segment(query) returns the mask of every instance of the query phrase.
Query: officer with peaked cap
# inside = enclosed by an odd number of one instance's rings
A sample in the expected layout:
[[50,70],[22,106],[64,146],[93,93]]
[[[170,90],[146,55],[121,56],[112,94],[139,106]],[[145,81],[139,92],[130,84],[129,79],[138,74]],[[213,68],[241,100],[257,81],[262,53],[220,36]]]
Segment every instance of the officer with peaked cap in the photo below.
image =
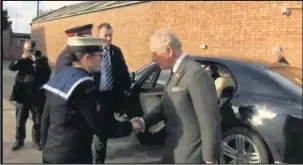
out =
[[87,164],[92,163],[92,157],[91,146],[93,134],[97,135],[101,139],[106,139],[108,133],[107,126],[114,130],[118,131],[122,130],[131,133],[134,128],[140,127],[134,123],[127,121],[118,123],[115,128],[105,122],[102,111],[97,103],[97,95],[98,91],[93,80],[89,75],[89,73],[98,71],[100,68],[100,63],[102,55],[102,47],[100,47],[100,39],[93,37],[72,37],[68,39],[67,45],[70,47],[71,52],[67,55],[72,64],[63,68],[43,86],[46,92],[46,102],[41,124],[41,135],[43,150],[43,163],[62,164],[76,163]]
[[[91,35],[92,33],[92,29],[93,25],[91,24],[86,24],[88,25],[77,26],[66,30],[65,33],[66,34],[68,38],[76,36],[82,36]],[[70,51],[69,47],[67,45],[62,52],[58,56],[56,61],[55,72],[57,72],[65,66],[70,65],[71,65],[70,61],[66,58],[66,53],[67,55]]]

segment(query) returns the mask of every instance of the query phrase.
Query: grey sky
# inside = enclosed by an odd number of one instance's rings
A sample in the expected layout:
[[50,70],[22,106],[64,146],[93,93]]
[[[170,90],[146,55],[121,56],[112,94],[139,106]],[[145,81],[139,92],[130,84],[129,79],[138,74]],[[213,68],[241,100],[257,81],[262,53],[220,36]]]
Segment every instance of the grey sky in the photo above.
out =
[[[3,9],[7,8],[8,10],[8,14],[10,18],[11,21],[13,22],[12,25],[13,32],[24,33],[31,33],[31,29],[30,25],[32,18],[36,17],[37,1],[3,1]],[[40,5],[39,5],[41,10],[50,9],[58,9],[66,5],[69,5],[77,3],[84,2],[85,1],[40,1]]]

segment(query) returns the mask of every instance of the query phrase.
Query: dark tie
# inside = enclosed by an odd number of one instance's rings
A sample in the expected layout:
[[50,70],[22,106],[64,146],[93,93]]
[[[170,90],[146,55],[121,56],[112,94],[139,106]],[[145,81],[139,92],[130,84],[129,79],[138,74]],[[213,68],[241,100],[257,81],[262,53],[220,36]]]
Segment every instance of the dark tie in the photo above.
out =
[[110,55],[109,48],[107,47],[104,48],[105,52],[104,61],[105,67],[105,71],[107,79],[107,89],[110,90],[112,89],[113,85],[112,71],[111,68],[110,61],[109,57],[110,59]]

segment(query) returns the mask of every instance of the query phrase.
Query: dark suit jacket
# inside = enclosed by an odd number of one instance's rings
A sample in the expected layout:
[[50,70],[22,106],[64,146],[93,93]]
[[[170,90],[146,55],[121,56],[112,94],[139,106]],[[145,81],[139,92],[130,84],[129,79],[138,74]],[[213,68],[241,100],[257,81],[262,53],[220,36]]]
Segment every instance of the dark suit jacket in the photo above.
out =
[[9,70],[14,71],[18,71],[18,72],[15,79],[15,83],[13,87],[12,93],[10,99],[10,101],[14,101],[23,102],[31,101],[31,99],[34,94],[34,76],[35,72],[34,67],[34,62],[29,58],[21,58],[17,60],[10,63],[9,66]]
[[165,130],[167,134],[165,142],[165,150],[162,163],[203,163],[203,161],[217,161],[220,147],[221,131],[221,116],[217,101],[216,89],[212,78],[200,65],[187,57],[185,57],[167,85],[162,99],[159,105],[150,113],[143,117],[146,129],[163,120],[165,123]]
[[[125,100],[126,100],[124,92],[130,90],[131,83],[128,68],[125,61],[123,54],[121,50],[118,46],[111,44],[110,47],[110,53],[111,63],[113,82],[113,86],[112,90],[113,98],[115,98],[115,100],[113,100],[112,104],[118,105],[120,106],[116,108],[124,108],[125,106]],[[99,90],[100,78],[100,72],[98,72],[93,74],[96,83]]]

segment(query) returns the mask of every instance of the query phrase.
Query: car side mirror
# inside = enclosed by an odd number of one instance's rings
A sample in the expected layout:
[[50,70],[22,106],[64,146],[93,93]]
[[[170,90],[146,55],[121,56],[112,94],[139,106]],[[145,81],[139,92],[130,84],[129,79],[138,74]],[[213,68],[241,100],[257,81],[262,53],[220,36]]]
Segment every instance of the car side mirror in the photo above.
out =
[[135,73],[134,72],[130,72],[130,79],[132,83],[135,82]]

